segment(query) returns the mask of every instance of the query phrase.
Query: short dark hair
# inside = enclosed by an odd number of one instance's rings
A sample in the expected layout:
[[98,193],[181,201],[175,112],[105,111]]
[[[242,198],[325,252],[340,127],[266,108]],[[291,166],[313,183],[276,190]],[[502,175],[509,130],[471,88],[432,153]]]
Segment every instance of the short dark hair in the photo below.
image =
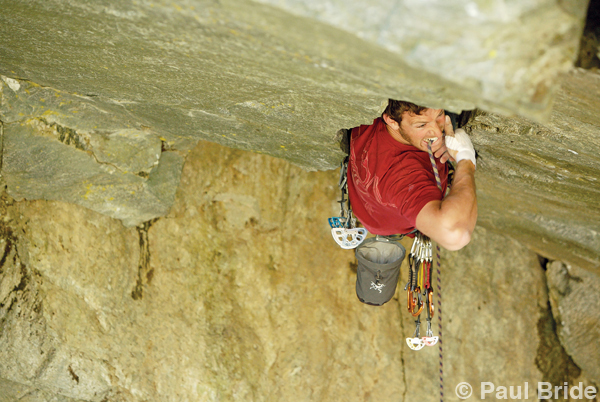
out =
[[415,104],[410,102],[397,100],[389,99],[388,104],[386,108],[383,113],[388,115],[399,124],[401,123],[402,119],[402,113],[407,112],[418,115],[428,108],[427,107],[419,106]]

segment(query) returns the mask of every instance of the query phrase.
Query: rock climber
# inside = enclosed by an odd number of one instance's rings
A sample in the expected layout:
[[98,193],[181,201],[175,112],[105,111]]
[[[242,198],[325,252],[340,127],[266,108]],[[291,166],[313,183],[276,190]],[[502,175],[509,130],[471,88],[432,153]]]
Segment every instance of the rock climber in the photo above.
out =
[[[477,205],[474,175],[476,167],[475,152],[468,135],[461,129],[454,131],[450,117],[446,115],[444,110],[422,107],[409,102],[390,99],[382,116],[375,119],[373,124],[356,127],[351,131],[348,167],[348,193],[354,214],[370,233],[382,235],[403,234],[411,232],[415,228],[448,250],[458,250],[469,243],[477,220]],[[433,141],[431,145],[442,184],[443,192],[438,189],[427,147],[427,141]],[[453,179],[447,194],[449,172],[448,159],[456,162]]]

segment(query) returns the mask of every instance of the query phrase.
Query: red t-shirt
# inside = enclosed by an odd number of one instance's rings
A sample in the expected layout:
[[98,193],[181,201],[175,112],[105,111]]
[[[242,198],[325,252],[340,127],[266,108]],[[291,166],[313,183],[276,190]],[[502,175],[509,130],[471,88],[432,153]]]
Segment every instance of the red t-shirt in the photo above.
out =
[[422,151],[411,145],[405,145],[395,140],[388,132],[382,118],[376,118],[372,126],[363,125],[352,130],[350,153],[348,168],[348,187],[349,197],[353,212],[359,220],[370,233],[382,235],[403,234],[410,232],[415,228],[417,215],[428,202],[435,200],[442,200],[447,187],[448,173],[447,165],[435,159],[442,183],[443,192],[438,189],[428,153]]

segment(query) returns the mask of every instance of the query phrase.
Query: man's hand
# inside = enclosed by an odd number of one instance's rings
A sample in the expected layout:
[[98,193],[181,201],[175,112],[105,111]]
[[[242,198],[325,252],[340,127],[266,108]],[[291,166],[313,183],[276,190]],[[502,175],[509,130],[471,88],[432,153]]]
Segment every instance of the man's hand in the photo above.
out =
[[447,147],[444,140],[442,140],[442,143],[439,149],[434,152],[434,156],[439,159],[441,163],[445,163],[450,159],[454,160],[451,156]]
[[445,131],[446,135],[445,142],[450,156],[457,162],[464,160],[470,160],[476,167],[476,162],[475,151],[470,138],[463,129],[458,129],[454,133],[449,116],[446,116],[446,126]]
[[444,136],[438,149],[435,143],[433,147],[434,155],[437,158],[439,158],[441,163],[445,163],[449,160],[456,161],[455,156],[450,150],[447,146],[445,138],[447,136],[455,137],[453,136],[455,135],[450,117],[446,115],[444,126]]

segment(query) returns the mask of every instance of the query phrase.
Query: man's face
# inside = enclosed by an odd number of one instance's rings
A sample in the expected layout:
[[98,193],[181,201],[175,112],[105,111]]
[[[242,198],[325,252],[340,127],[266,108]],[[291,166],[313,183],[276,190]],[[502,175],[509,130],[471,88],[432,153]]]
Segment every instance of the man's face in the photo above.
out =
[[445,114],[443,109],[426,109],[420,114],[415,114],[408,112],[403,112],[399,132],[401,137],[407,143],[423,151],[427,151],[427,139],[433,139],[440,142],[434,142],[432,146],[434,151],[441,146],[443,138],[443,133],[445,122]]

